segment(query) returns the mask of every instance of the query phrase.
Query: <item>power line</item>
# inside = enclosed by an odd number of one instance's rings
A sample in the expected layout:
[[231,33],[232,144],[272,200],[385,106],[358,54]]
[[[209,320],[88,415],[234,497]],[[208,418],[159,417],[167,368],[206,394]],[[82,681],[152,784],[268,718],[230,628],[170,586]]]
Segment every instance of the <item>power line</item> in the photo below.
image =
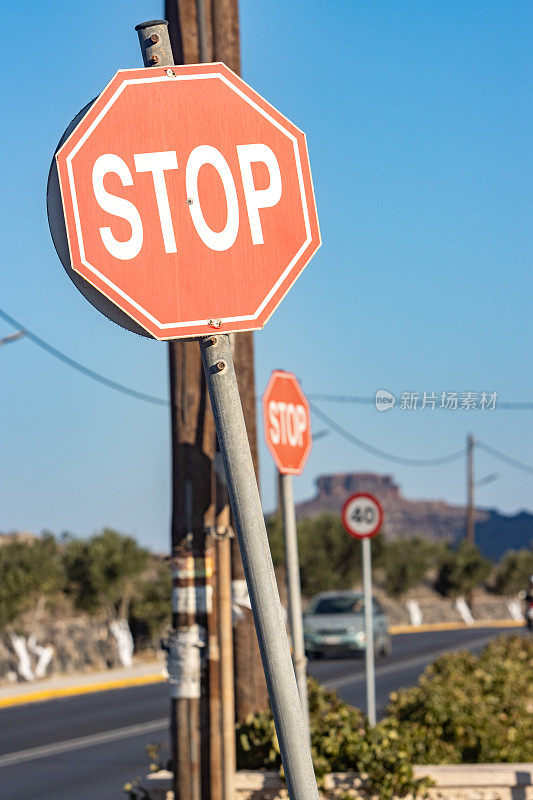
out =
[[312,393],[307,395],[308,399],[321,400],[329,402],[349,403],[358,404],[366,404],[375,405],[375,397],[352,396],[346,395],[325,394],[321,393]]
[[[352,434],[319,409],[314,403],[310,403],[311,410],[331,429],[353,444],[370,453],[386,460],[409,466],[439,466],[454,462],[465,456],[465,451],[461,450],[448,455],[432,459],[417,459],[398,456],[375,448]],[[476,439],[476,446],[504,462],[529,474],[533,474],[533,467],[515,459]]]
[[[134,398],[160,406],[168,406],[168,401],[161,398],[138,391],[106,377],[71,358],[61,351],[51,345],[28,329],[24,327],[25,336],[41,348],[59,360],[81,373],[112,389]],[[24,328],[20,323],[0,308],[0,317],[14,327],[19,328]]]
[[[307,395],[308,399],[330,402],[356,404],[375,405],[375,397],[370,397],[347,395],[317,393],[312,393]],[[495,406],[495,409],[510,410],[533,410],[533,402],[514,402],[498,401]]]
[[529,402],[498,402],[495,407],[497,409],[499,408],[507,410],[529,410],[533,409],[533,403]]
[[317,416],[334,431],[353,444],[371,454],[395,463],[410,466],[439,466],[453,462],[465,457],[465,451],[462,449],[446,456],[429,459],[420,459],[410,458],[394,455],[373,447],[367,443],[356,437],[332,419],[317,407],[314,403],[310,403],[311,410]]
[[[168,407],[168,400],[139,391],[111,379],[85,366],[50,344],[27,328],[0,308],[0,318],[20,331],[5,338],[9,342],[24,335],[35,344],[62,362],[86,376],[109,388],[113,389],[133,398],[159,406]],[[432,459],[414,459],[391,454],[374,447],[353,435],[311,402],[310,406],[313,412],[331,429],[356,446],[371,454],[392,462],[409,466],[438,466],[450,463],[464,457],[463,450],[445,456]],[[476,441],[477,446],[509,465],[533,475],[533,467],[504,454],[481,442]],[[307,395],[309,399],[322,399],[326,401],[370,404],[374,404],[374,398],[344,395],[322,394],[315,393]],[[525,409],[533,408],[533,403],[501,403],[496,406],[502,408]]]
[[[88,377],[92,378],[104,385],[134,398],[157,405],[166,407],[169,405],[168,401],[162,398],[138,391],[118,382],[108,378],[84,365],[62,352],[31,331],[25,328],[15,319],[0,308],[0,317],[14,327],[23,329],[5,339],[10,341],[25,336],[54,357]],[[306,395],[311,400],[323,400],[329,402],[336,402],[371,405],[375,404],[375,398],[371,397],[316,393]],[[519,410],[528,410],[533,409],[533,402],[499,402],[495,408]],[[262,398],[258,397],[258,402]]]
[[533,467],[515,459],[505,454],[478,440],[476,440],[476,445],[494,457],[518,469],[530,474],[533,474]]

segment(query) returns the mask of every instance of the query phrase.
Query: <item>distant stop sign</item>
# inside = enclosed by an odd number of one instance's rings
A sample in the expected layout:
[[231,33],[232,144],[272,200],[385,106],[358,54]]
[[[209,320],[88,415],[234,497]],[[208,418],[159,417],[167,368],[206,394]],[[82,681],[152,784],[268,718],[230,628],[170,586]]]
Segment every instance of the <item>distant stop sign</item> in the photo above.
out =
[[62,244],[62,231],[53,202],[49,200],[52,234],[62,260],[83,293],[102,310],[94,289],[150,335],[159,339],[199,336],[218,330],[222,332],[261,329],[321,243],[304,134],[223,64],[201,65],[119,71],[82,118],[55,155],[68,251]]
[[266,443],[280,472],[284,474],[301,474],[311,449],[312,442],[309,404],[294,374],[279,370],[273,372],[263,396],[263,414]]
[[357,493],[348,498],[343,507],[342,514],[342,519],[344,527],[348,534],[355,538],[360,539],[371,538],[379,532],[383,522],[383,509],[377,498],[369,494],[363,493]]

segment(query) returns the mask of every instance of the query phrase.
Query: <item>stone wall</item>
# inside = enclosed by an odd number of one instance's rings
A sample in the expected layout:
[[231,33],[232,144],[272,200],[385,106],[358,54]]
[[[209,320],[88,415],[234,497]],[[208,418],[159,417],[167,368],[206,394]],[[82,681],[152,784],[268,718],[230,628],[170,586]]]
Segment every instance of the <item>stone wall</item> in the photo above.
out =
[[[414,766],[416,777],[430,777],[436,785],[428,790],[429,800],[533,800],[533,763],[517,764],[494,764]],[[265,771],[237,771],[235,783],[235,800],[287,800],[288,796],[277,773]],[[351,800],[369,800],[368,795],[361,793],[361,781],[356,773],[326,775],[325,790],[319,794],[325,800],[339,800],[346,791]],[[169,790],[171,774],[164,771],[147,776],[145,783],[151,800],[172,800],[174,794]]]
[[[386,611],[389,621],[392,626],[413,624],[407,605],[408,600],[415,600],[419,607],[422,617],[422,624],[456,623],[460,625],[465,622],[458,609],[454,599],[440,597],[435,592],[423,587],[410,591],[402,601],[395,601],[390,598],[375,584],[373,588],[375,596],[379,599]],[[489,623],[495,621],[502,622],[507,620],[511,626],[517,621],[513,615],[511,608],[514,604],[520,610],[520,603],[517,596],[494,596],[480,588],[474,591],[472,612],[474,620],[479,624],[485,621]]]
[[16,632],[5,632],[0,635],[0,682],[29,680],[61,673],[66,674],[117,667],[121,664],[116,638],[111,632],[109,624],[106,620],[81,615],[71,618],[50,620],[35,626],[18,626]]

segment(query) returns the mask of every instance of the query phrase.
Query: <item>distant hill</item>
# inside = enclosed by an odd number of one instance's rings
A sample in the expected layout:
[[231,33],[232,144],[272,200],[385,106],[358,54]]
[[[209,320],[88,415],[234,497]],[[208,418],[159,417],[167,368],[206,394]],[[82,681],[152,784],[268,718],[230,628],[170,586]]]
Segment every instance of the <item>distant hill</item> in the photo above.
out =
[[0,533],[0,546],[16,541],[21,542],[30,542],[34,541],[37,537],[33,534],[29,532],[12,532],[8,533]]
[[480,548],[485,555],[495,560],[499,559],[502,553],[509,549],[517,550],[530,547],[533,539],[533,515],[525,510],[513,516],[506,516],[494,509],[487,509],[483,511],[486,518],[476,524],[476,540]]
[[[368,492],[375,495],[383,505],[385,517],[384,532],[387,537],[392,539],[400,536],[419,535],[427,538],[455,542],[465,534],[465,507],[450,504],[443,500],[414,500],[405,498],[391,476],[372,473],[345,473],[319,476],[316,481],[317,493],[312,499],[296,504],[296,518],[312,517],[326,511],[340,513],[344,501],[354,492]],[[530,546],[533,539],[533,514],[523,511],[513,516],[504,515],[493,509],[478,509],[476,511],[476,541],[485,555],[497,561],[507,549],[518,549]]]

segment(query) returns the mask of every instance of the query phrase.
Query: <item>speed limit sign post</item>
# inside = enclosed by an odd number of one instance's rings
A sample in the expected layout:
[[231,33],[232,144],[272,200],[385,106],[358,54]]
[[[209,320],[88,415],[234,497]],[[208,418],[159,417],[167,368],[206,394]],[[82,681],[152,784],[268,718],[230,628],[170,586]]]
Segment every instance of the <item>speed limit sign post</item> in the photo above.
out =
[[374,650],[372,594],[371,556],[371,538],[377,534],[382,527],[383,519],[383,510],[378,500],[371,495],[364,493],[356,493],[348,498],[343,507],[342,514],[343,525],[348,534],[362,542],[362,553],[364,596],[365,630],[365,657],[367,700],[367,712],[370,725],[374,726],[376,721]]

